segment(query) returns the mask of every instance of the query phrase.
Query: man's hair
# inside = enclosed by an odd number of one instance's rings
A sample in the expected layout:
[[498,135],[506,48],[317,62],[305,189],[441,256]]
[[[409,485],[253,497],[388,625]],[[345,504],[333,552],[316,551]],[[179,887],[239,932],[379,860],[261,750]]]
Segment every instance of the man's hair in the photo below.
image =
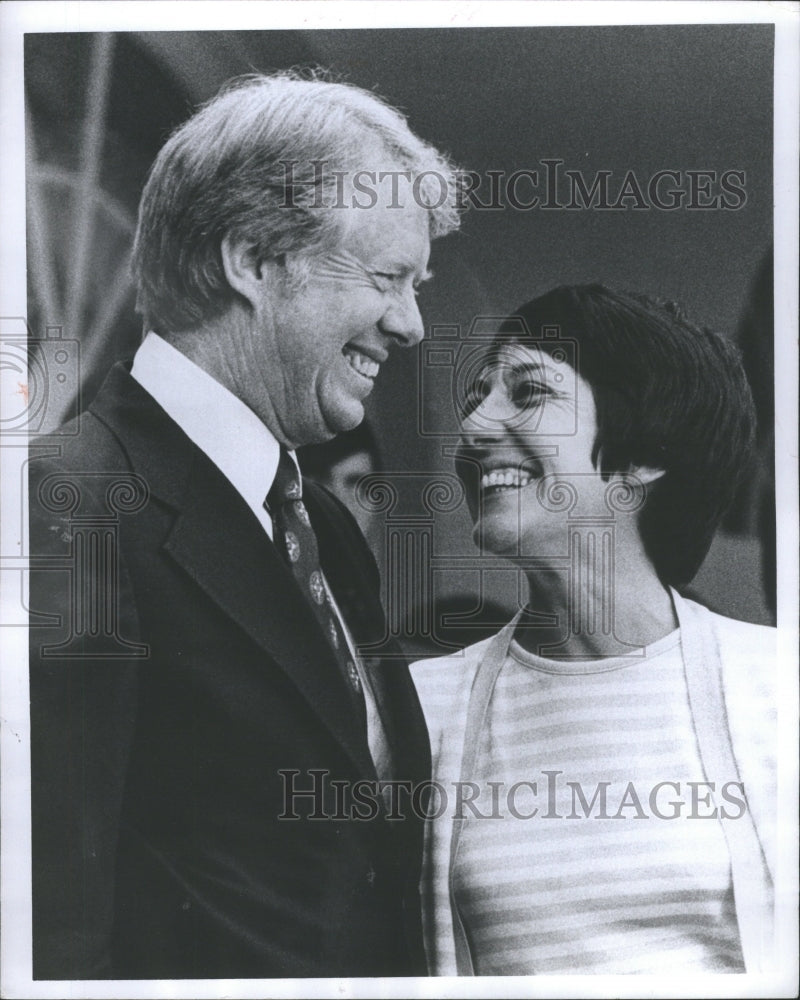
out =
[[[323,252],[338,243],[343,212],[330,207],[341,201],[341,183],[335,171],[410,170],[413,178],[397,180],[400,197],[415,197],[429,212],[431,238],[445,234],[458,226],[455,168],[446,158],[411,132],[403,115],[372,93],[352,85],[290,72],[267,76],[257,75],[234,80],[172,134],[154,162],[141,201],[131,269],[138,286],[137,308],[148,324],[161,331],[181,332],[223,315],[236,295],[225,278],[220,243],[228,234],[251,244],[257,262],[293,254]],[[392,177],[374,188],[391,194]]]
[[615,292],[599,284],[560,287],[527,303],[505,321],[492,350],[512,340],[524,344],[529,336],[538,348],[551,353],[559,348],[559,342],[542,336],[542,327],[558,327],[560,341],[576,341],[576,371],[592,388],[598,428],[591,458],[606,479],[640,465],[665,470],[665,474],[648,486],[647,500],[639,515],[639,529],[646,551],[663,583],[677,586],[691,581],[707,553],[719,521],[734,496],[741,471],[746,470],[753,439],[754,413],[751,393],[735,345],[710,330],[690,323],[674,303],[662,303],[638,294]]

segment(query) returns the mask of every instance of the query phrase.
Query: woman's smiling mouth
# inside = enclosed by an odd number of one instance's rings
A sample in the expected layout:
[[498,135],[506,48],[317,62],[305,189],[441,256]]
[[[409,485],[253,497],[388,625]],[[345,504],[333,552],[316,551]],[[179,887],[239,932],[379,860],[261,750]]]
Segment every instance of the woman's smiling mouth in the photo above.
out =
[[539,462],[535,460],[527,460],[522,465],[497,467],[482,475],[480,485],[481,491],[484,496],[492,495],[497,493],[525,489],[532,481],[539,480],[543,474],[543,470]]

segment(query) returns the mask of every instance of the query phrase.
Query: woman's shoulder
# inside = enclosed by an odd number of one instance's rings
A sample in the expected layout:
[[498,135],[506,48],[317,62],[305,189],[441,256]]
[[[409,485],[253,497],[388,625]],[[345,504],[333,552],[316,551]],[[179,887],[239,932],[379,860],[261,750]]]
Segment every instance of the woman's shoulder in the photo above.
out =
[[451,654],[422,660],[411,664],[410,670],[423,710],[431,737],[432,747],[436,742],[436,734],[460,730],[465,719],[470,693],[475,676],[493,636]]
[[438,776],[451,772],[457,778],[459,771],[459,761],[471,690],[476,674],[493,637],[489,637],[462,650],[448,655],[420,660],[411,664],[410,671],[418,693],[429,732],[434,772]]
[[489,637],[456,652],[436,657],[419,660],[409,665],[412,677],[421,697],[423,693],[429,694],[443,690],[454,690],[461,687],[465,682],[470,683],[489,645],[494,637]]
[[693,601],[687,600],[686,603],[702,614],[713,628],[723,654],[726,652],[737,658],[745,656],[774,656],[778,631],[774,627],[731,618],[717,613]]
[[756,624],[727,617],[711,611],[703,606],[689,602],[710,628],[717,646],[726,698],[730,710],[735,702],[741,703],[747,715],[754,714],[757,704],[770,708],[774,705],[777,681],[777,631],[774,627]]
[[779,671],[777,652],[777,629],[730,618],[701,609],[712,629],[719,653],[727,725],[741,781],[744,786],[748,807],[753,816],[771,871],[775,871],[777,780],[777,754]]

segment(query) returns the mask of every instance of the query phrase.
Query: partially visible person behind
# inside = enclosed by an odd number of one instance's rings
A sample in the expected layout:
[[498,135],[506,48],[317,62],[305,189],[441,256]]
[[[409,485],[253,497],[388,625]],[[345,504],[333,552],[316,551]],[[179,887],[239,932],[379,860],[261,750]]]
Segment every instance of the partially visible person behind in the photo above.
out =
[[706,559],[692,585],[691,594],[712,609],[761,624],[774,624],[776,617],[776,520],[774,452],[774,384],[773,263],[771,248],[760,263],[750,287],[733,339],[741,350],[742,362],[753,395],[756,417],[755,448],[745,470],[735,499],[717,531]]
[[431,736],[435,780],[440,788],[462,790],[443,807],[439,796],[429,821],[423,891],[428,958],[436,974],[685,973],[760,971],[769,967],[773,903],[775,778],[774,630],[722,617],[680,595],[699,567],[746,464],[753,436],[753,405],[736,349],[721,337],[687,321],[675,307],[590,284],[558,288],[522,306],[503,326],[475,374],[464,413],[457,469],[466,487],[478,546],[515,564],[527,579],[529,601],[500,633],[454,656],[417,662],[412,668]]
[[383,564],[383,547],[384,535],[382,519],[369,506],[361,502],[358,493],[358,485],[365,476],[381,472],[383,468],[376,437],[368,421],[364,420],[355,428],[340,434],[326,442],[304,446],[298,450],[297,457],[301,470],[305,476],[332,492],[350,511],[369,544],[380,568]]
[[[385,574],[388,555],[385,515],[364,502],[365,493],[379,483],[384,469],[377,441],[369,422],[365,420],[356,429],[341,434],[327,442],[298,449],[297,457],[304,475],[332,492],[353,514],[376,559],[383,581],[389,583]],[[423,608],[421,599],[410,607],[410,619],[420,626],[413,634],[405,634],[399,641],[408,659],[418,659],[447,651],[460,649],[492,634],[504,619],[504,610],[498,603],[475,593],[457,592],[443,595],[438,594]],[[390,596],[383,604],[395,606],[400,600],[410,600],[410,594],[404,593]],[[429,629],[423,632],[422,621],[431,623]],[[378,474],[378,478],[364,482],[364,477]]]
[[753,467],[751,489],[744,491],[743,504],[727,519],[730,530],[744,530],[753,526],[761,543],[762,581],[768,606],[774,617],[776,610],[776,519],[775,496],[775,435],[774,360],[773,253],[771,247],[760,264],[751,285],[736,332],[736,340],[742,352],[742,360],[753,394],[756,412],[756,452]]
[[[30,462],[30,656],[33,920],[33,976],[38,979],[185,979],[409,975],[426,973],[417,887],[422,857],[422,820],[389,821],[380,792],[357,814],[346,790],[394,779],[423,783],[430,774],[429,744],[418,699],[398,649],[390,662],[357,653],[386,635],[376,565],[350,513],[328,493],[300,479],[293,450],[356,428],[382,365],[394,349],[414,347],[425,333],[415,295],[426,275],[431,240],[457,226],[454,170],[445,158],[411,132],[403,116],[369,92],[348,85],[283,74],[249,78],[223,90],[171,136],[155,162],[142,197],[133,260],[146,336],[132,361],[115,366],[86,413]],[[354,187],[356,175],[373,178],[373,203]]]

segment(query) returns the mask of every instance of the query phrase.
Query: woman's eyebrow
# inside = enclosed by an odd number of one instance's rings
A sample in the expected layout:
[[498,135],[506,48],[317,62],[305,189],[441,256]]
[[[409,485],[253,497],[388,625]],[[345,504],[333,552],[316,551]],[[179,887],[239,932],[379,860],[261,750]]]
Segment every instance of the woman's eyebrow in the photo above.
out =
[[555,374],[554,370],[547,365],[534,362],[521,362],[516,364],[509,366],[509,375],[516,376],[535,374],[551,375]]

